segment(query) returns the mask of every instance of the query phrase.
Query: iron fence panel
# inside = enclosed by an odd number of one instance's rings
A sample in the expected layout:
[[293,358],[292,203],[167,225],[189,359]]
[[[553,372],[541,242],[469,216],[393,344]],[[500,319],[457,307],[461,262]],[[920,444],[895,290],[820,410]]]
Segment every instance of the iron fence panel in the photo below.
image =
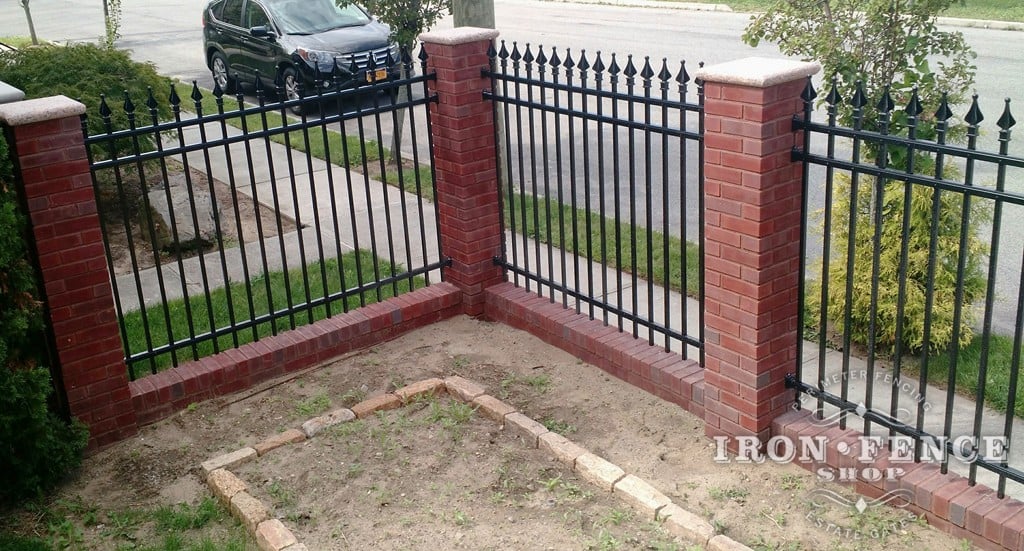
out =
[[562,304],[686,356],[702,356],[703,303],[703,88],[698,81],[694,95],[684,63],[673,73],[665,60],[654,66],[648,58],[638,65],[629,57],[623,67],[615,56],[592,55],[525,46],[502,44],[491,53],[491,69],[483,72],[493,83],[484,97],[493,101],[498,127],[498,151],[505,246],[503,255],[495,260],[509,272],[512,281]]
[[[300,99],[273,102],[257,80],[252,103],[240,92],[232,98],[218,89],[204,93],[195,84],[187,101],[173,87],[168,98],[173,120],[159,120],[159,102],[152,90],[142,109],[126,97],[122,108],[128,116],[128,128],[114,128],[106,98],[100,108],[105,131],[85,137],[123,341],[131,378],[234,347],[426,285],[439,277],[446,262],[441,253],[437,217],[431,201],[434,189],[432,150],[427,104],[438,99],[429,93],[427,58],[421,52],[418,76],[410,55],[403,54],[403,78],[382,82],[364,81],[351,90],[329,91],[333,75],[322,75],[315,90],[304,91]],[[372,61],[365,73],[375,74]]]
[[[803,244],[805,292],[801,293],[801,327],[813,335],[810,348],[802,344],[796,371],[786,382],[798,390],[798,405],[811,397],[819,418],[833,418],[845,429],[851,415],[862,417],[865,436],[875,427],[914,439],[914,460],[935,458],[945,473],[952,467],[966,475],[971,484],[982,480],[1006,496],[1008,480],[1024,484],[1024,464],[1011,443],[1021,427],[1017,412],[1024,312],[1024,226],[1013,221],[1024,217],[1024,157],[1010,154],[1011,130],[1015,123],[1008,99],[998,121],[998,152],[979,148],[983,117],[975,97],[960,127],[945,99],[934,112],[927,112],[914,92],[905,108],[897,109],[888,92],[872,107],[860,87],[848,102],[839,97],[834,84],[825,100],[826,122],[813,121],[815,92],[808,80],[803,116],[794,118],[793,130],[805,132],[802,147],[794,150],[793,158],[804,163],[805,196]],[[839,110],[849,109],[851,125],[839,124]],[[1009,452],[985,447],[986,442],[1004,442]],[[1013,487],[1010,492],[1019,498],[1024,487]]]

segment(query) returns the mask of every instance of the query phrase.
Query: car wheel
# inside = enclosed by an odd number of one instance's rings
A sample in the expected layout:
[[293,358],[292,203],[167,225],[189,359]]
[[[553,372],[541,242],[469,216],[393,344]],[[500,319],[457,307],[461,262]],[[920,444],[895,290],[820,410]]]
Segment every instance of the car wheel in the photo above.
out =
[[237,81],[230,76],[227,62],[222,53],[217,52],[212,55],[211,62],[211,70],[213,78],[216,84],[220,86],[221,90],[226,94],[234,94],[237,89]]
[[[282,74],[282,78],[286,100],[298,100],[302,98],[299,92],[299,83],[296,71],[292,68],[286,68]],[[296,104],[291,107],[291,111],[297,115],[302,115],[305,107],[301,104]]]

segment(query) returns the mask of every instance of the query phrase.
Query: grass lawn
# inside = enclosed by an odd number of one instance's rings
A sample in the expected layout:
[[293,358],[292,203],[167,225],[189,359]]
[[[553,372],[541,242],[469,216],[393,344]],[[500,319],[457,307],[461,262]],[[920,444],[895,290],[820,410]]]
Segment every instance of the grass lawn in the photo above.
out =
[[[974,19],[1024,22],[1024,4],[1019,0],[965,0],[964,4],[954,3],[942,16]],[[681,1],[703,3],[714,3],[727,5],[735,11],[742,12],[762,12],[773,3],[769,0],[667,0],[671,1]]]
[[[516,193],[510,202],[506,196],[504,203],[504,215],[506,227],[515,226],[517,234],[524,234],[543,243],[547,243],[564,251],[577,253],[587,259],[588,235],[591,249],[590,260],[632,273],[634,260],[638,277],[668,286],[673,290],[697,297],[699,280],[699,249],[695,243],[687,242],[685,259],[680,238],[668,236],[668,256],[665,255],[666,236],[660,232],[636,228],[637,251],[632,251],[629,245],[631,239],[629,223],[616,223],[612,218],[603,218],[584,209],[576,209],[552,199],[536,198]],[[617,229],[624,243],[617,252],[614,239]],[[651,267],[654,272],[649,272],[646,242],[651,242]],[[602,233],[605,239],[604,257],[601,243]],[[686,290],[682,288],[684,266]],[[525,208],[525,225],[523,221],[523,208]],[[536,215],[538,224],[533,223]]]
[[[211,308],[207,309],[206,295],[192,296],[188,302],[182,299],[148,308],[145,321],[141,311],[128,312],[124,317],[130,353],[137,353],[147,350],[147,327],[154,348],[189,338],[191,321],[193,334],[207,334],[211,327],[220,328],[229,327],[233,319],[237,322],[264,317],[265,321],[233,334],[226,334],[216,338],[216,349],[212,337],[177,352],[179,362],[212,355],[217,350],[224,350],[299,326],[309,324],[327,317],[328,306],[332,315],[391,297],[425,285],[421,278],[406,279],[369,291],[333,298],[326,303],[291,314],[282,313],[290,306],[304,304],[390,276],[404,269],[376,259],[369,251],[342,254],[341,260],[333,259],[308,265],[305,272],[300,268],[252,277],[250,284],[239,282],[210,292]],[[148,371],[165,369],[172,366],[172,353],[166,352],[149,359],[132,361],[129,366],[137,378]]]
[[[1013,338],[1001,336],[992,336],[989,343],[988,362],[986,371],[985,402],[990,408],[1006,413],[1012,373],[1013,351]],[[975,335],[970,344],[960,349],[957,356],[955,380],[955,387],[957,392],[973,399],[977,394],[983,342],[981,335]],[[933,355],[928,362],[928,380],[933,384],[944,388],[948,386],[949,369],[951,365],[949,353]],[[1017,380],[1014,415],[1024,418],[1024,381]],[[935,396],[928,400],[934,402]]]
[[[299,151],[308,152],[314,157],[361,172],[367,173],[387,184],[395,185],[399,184],[399,176],[389,162],[391,151],[374,140],[360,140],[358,136],[343,135],[337,131],[314,126],[306,130],[296,130],[271,136],[271,140],[277,143],[286,144]],[[408,167],[402,169],[401,183],[404,190],[429,199],[433,199],[432,174],[429,165],[423,165],[416,169]],[[218,113],[217,99],[210,90],[201,90],[203,97],[200,103],[205,115]],[[262,114],[251,114],[244,118],[245,128],[249,130],[264,129]],[[283,127],[283,118],[279,112],[267,112],[266,116],[266,128],[274,129]],[[235,96],[224,96],[223,109],[229,113],[239,108]],[[232,117],[226,122],[231,126],[242,128],[241,117]],[[183,100],[182,109],[194,109],[193,104]],[[247,104],[247,109],[254,106]]]
[[107,510],[100,504],[87,503],[80,498],[60,499],[50,502],[30,502],[0,523],[0,549],[7,551],[51,551],[69,549],[100,549],[146,551],[247,551],[256,548],[243,526],[233,520],[215,499],[208,497],[194,505],[182,504],[145,509]]

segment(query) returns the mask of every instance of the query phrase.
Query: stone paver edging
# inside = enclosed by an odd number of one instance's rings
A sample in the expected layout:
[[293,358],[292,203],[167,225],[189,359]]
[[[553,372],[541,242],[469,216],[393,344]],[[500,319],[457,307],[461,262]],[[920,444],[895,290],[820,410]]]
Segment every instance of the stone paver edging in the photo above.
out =
[[497,422],[516,436],[528,447],[546,450],[558,460],[594,486],[617,496],[625,503],[640,511],[649,520],[659,522],[671,534],[687,542],[699,544],[712,551],[751,551],[748,547],[724,535],[717,535],[708,521],[684,509],[647,482],[556,433],[485,392],[484,388],[462,377],[454,376],[443,379],[428,379],[413,383],[395,391],[367,399],[350,408],[340,408],[307,420],[299,427],[269,436],[261,442],[209,459],[201,464],[208,484],[215,496],[249,530],[261,551],[309,551],[279,519],[270,517],[269,508],[249,493],[246,484],[229,470],[289,444],[303,442],[329,427],[371,415],[376,411],[398,408],[419,397],[446,394],[457,400],[475,405],[484,416]]

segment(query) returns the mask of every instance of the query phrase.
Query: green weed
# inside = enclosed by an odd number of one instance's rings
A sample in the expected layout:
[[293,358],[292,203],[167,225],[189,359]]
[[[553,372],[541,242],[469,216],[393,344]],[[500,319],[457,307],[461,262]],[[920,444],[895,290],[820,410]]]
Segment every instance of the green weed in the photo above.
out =
[[708,493],[711,498],[717,500],[729,500],[741,503],[745,502],[746,498],[749,497],[749,490],[737,487],[731,488],[719,488],[709,488]]
[[302,400],[297,403],[295,407],[296,411],[300,416],[307,417],[320,414],[328,410],[331,404],[327,393],[323,392],[313,396]]

